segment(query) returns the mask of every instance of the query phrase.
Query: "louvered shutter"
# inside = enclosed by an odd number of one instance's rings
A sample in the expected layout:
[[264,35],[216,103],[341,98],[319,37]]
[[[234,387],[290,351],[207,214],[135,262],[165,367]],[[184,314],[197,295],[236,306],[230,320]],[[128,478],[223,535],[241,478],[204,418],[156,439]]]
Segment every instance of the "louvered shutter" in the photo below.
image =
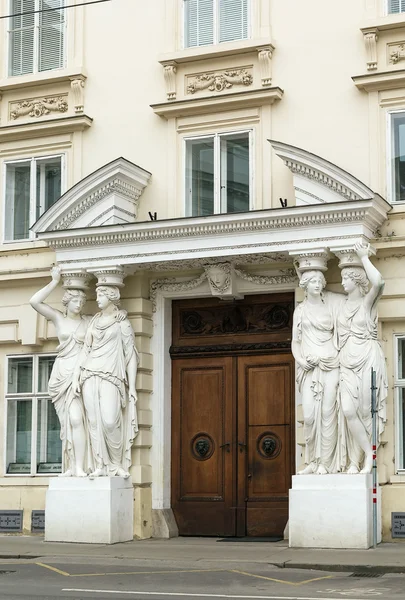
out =
[[9,43],[9,75],[14,76],[32,73],[34,69],[34,43],[35,21],[35,15],[31,12],[35,10],[35,0],[13,0],[10,4],[11,14],[28,13],[32,14],[24,14],[10,18]]
[[218,0],[219,4],[219,42],[225,42],[235,40],[246,39],[248,36],[248,4],[249,0]]
[[389,14],[396,13],[405,12],[405,0],[388,0],[388,12]]
[[214,44],[214,0],[184,0],[184,14],[185,36],[184,34],[185,47],[189,47]]
[[45,12],[39,13],[39,58],[38,71],[44,71],[60,68],[64,66],[65,42],[65,10],[46,10],[65,6],[65,0],[39,0],[39,6],[40,10],[45,10]]

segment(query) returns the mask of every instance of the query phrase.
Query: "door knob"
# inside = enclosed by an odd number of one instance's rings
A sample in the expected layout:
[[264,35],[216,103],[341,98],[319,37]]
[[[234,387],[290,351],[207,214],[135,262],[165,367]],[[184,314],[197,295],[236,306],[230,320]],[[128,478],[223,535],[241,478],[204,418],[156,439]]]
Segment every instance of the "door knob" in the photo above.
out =
[[238,444],[241,454],[245,448],[246,449],[247,446],[246,443],[242,442],[239,441]]
[[247,477],[250,481],[252,477],[252,475],[250,472],[247,476]]
[[226,443],[225,443],[221,445],[220,444],[220,448],[226,448],[226,452],[230,453],[230,445],[232,445],[228,442]]

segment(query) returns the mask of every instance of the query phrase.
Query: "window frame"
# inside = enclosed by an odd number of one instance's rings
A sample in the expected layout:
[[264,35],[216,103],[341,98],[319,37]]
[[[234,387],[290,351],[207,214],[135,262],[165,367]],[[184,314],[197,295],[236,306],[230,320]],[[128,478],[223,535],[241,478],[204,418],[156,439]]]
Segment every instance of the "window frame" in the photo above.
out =
[[219,0],[213,0],[214,5],[213,12],[213,41],[211,44],[207,44],[192,46],[186,46],[186,41],[187,37],[186,30],[186,0],[181,0],[182,5],[181,10],[182,25],[181,30],[181,48],[186,51],[195,48],[199,48],[210,47],[219,45],[236,43],[240,41],[252,39],[252,0],[247,0],[248,5],[247,8],[247,34],[246,38],[240,38],[223,42],[219,41],[220,34],[219,27]]
[[389,9],[390,0],[385,0],[385,14],[386,16],[397,15],[401,15],[405,14],[405,8],[404,6],[404,10],[400,10],[399,12],[390,12]]
[[[64,24],[63,47],[63,64],[59,67],[42,71],[39,70],[39,60],[40,56],[39,45],[39,31],[40,33],[39,21],[40,13],[38,12],[34,14],[34,39],[33,62],[33,69],[31,73],[17,74],[14,75],[10,73],[11,61],[11,51],[10,36],[12,31],[11,26],[11,19],[10,17],[6,19],[6,33],[5,37],[6,51],[6,72],[5,74],[8,79],[12,79],[20,77],[24,77],[46,73],[52,73],[56,71],[60,71],[66,69],[67,65],[67,54],[68,50],[67,33],[68,12],[66,9],[66,2],[65,0],[64,12]],[[9,15],[12,15],[12,0],[8,0],[7,6]],[[35,10],[39,10],[39,0],[35,0]]]
[[[66,168],[67,158],[65,152],[60,152],[55,154],[33,155],[24,158],[6,159],[3,162],[3,198],[4,198],[2,215],[3,219],[2,241],[4,244],[17,243],[21,243],[34,240],[36,236],[30,229],[37,219],[36,214],[37,201],[36,196],[36,163],[43,160],[61,158],[61,197],[66,190]],[[20,239],[6,239],[7,217],[7,204],[6,200],[7,180],[7,165],[30,162],[30,207],[29,211],[30,217],[30,221],[28,237]]]
[[[57,477],[60,473],[37,473],[37,450],[38,428],[38,401],[44,399],[49,401],[50,397],[48,392],[38,392],[39,370],[39,358],[56,358],[58,353],[52,352],[47,353],[29,354],[11,354],[6,356],[5,365],[4,388],[4,438],[5,442],[4,447],[4,454],[3,469],[4,477]],[[7,473],[7,462],[8,458],[7,454],[8,440],[8,413],[10,400],[21,400],[31,402],[32,409],[31,414],[31,445],[30,452],[31,456],[30,469],[30,473]],[[9,369],[10,359],[16,358],[32,358],[33,369],[32,382],[32,392],[28,393],[8,393]],[[63,457],[63,452],[62,457],[61,472],[64,470]]]
[[[254,140],[255,132],[255,128],[243,128],[241,129],[234,129],[227,131],[218,131],[199,135],[185,136],[183,139],[183,208],[185,217],[194,217],[191,213],[192,203],[187,183],[187,167],[189,160],[187,149],[187,142],[195,140],[214,139],[214,208],[213,215],[219,214],[228,215],[236,214],[237,213],[222,212],[222,208],[223,200],[221,196],[221,138],[240,134],[247,133],[249,138],[249,204],[248,211],[254,210],[253,196],[254,184],[254,159],[255,145]],[[196,215],[196,217],[202,217],[205,215]]]
[[405,431],[402,431],[402,425],[400,405],[400,393],[402,389],[405,389],[405,378],[400,379],[398,375],[399,359],[399,340],[405,340],[405,333],[399,333],[393,335],[394,345],[394,411],[395,433],[395,472],[398,474],[405,474]]

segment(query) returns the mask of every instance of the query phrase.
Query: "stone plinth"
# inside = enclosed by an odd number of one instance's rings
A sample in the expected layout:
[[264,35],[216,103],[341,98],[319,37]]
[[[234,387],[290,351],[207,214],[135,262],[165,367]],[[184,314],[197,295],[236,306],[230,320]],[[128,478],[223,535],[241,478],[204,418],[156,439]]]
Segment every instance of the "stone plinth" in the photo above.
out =
[[93,479],[72,477],[73,478],[54,478],[50,480],[50,484],[46,496],[45,521],[45,541],[113,544],[133,539],[133,510],[134,496],[132,482],[119,477],[101,477]]
[[[348,475],[344,473],[334,475],[308,475],[294,476],[289,496],[289,547],[324,548],[368,548],[373,545],[372,475],[366,474]],[[377,523],[378,541],[381,542],[381,494],[378,488],[378,519]]]

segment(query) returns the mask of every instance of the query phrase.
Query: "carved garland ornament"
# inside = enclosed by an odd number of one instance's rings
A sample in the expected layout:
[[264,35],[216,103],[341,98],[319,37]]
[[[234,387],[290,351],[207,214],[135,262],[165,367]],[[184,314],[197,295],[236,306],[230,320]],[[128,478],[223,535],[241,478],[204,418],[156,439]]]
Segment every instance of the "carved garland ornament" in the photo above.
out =
[[205,272],[196,278],[184,281],[179,281],[175,278],[165,278],[156,280],[151,283],[150,288],[150,299],[152,303],[152,308],[153,312],[156,312],[156,296],[158,291],[186,291],[191,290],[199,286],[203,283],[207,276]]
[[252,274],[240,269],[235,268],[235,274],[241,278],[255,284],[264,285],[274,285],[288,283],[295,283],[298,279],[296,273],[294,269],[287,269],[283,271],[278,275],[272,275],[268,276],[264,275],[256,275]]
[[34,118],[38,118],[42,116],[50,114],[52,112],[66,113],[68,109],[68,105],[66,97],[60,96],[52,97],[35,100],[24,100],[17,103],[15,107],[10,114],[11,118],[15,120],[21,117],[28,116]]
[[201,90],[207,89],[213,92],[221,92],[224,90],[231,88],[235,85],[251,86],[253,82],[253,76],[245,69],[237,69],[235,70],[228,70],[221,73],[205,73],[190,79],[187,88],[187,94],[193,94]]

